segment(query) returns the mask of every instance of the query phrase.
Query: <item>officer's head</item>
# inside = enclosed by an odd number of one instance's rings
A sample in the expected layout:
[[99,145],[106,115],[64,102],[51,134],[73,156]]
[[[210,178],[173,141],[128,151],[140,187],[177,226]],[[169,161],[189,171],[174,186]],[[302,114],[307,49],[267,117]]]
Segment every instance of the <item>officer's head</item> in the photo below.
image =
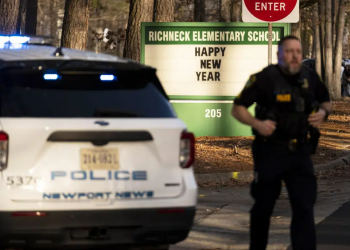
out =
[[292,75],[296,74],[300,71],[302,64],[302,48],[300,40],[297,37],[293,36],[286,36],[279,41],[278,46],[278,50],[277,54],[278,58],[278,63],[283,70],[287,73]]
[[345,67],[345,71],[348,73],[350,73],[350,65],[346,65]]

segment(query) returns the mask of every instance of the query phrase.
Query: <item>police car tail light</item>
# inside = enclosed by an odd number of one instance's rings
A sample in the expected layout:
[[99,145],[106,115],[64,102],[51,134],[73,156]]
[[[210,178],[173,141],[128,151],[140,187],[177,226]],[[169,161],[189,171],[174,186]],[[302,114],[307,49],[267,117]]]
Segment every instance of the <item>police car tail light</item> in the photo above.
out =
[[9,138],[7,133],[3,132],[0,132],[0,170],[2,170],[6,168],[7,167],[8,151]]
[[179,157],[180,162],[180,166],[183,168],[188,168],[193,164],[195,156],[195,141],[194,134],[192,133],[187,132],[183,132],[181,136],[180,149],[180,159]]

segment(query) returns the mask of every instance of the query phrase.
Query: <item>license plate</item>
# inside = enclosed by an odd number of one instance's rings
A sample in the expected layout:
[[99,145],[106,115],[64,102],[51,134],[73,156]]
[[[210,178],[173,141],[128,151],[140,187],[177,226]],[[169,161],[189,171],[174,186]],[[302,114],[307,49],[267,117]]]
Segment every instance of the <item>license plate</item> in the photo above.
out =
[[118,170],[119,168],[119,154],[118,149],[108,149],[84,148],[80,150],[81,164],[81,169],[84,170]]

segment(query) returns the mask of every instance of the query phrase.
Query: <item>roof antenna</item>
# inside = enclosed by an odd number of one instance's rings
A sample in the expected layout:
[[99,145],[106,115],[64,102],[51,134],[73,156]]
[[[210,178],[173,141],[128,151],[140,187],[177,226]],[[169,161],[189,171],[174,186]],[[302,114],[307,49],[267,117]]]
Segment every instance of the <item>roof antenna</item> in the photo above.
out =
[[64,56],[64,55],[62,51],[62,47],[58,47],[52,55],[58,57]]

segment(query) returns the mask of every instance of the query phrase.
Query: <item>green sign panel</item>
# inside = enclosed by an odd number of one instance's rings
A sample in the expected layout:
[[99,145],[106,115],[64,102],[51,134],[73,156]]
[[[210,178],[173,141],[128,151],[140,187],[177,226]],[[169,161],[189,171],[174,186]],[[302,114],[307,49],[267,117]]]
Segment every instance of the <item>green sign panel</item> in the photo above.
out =
[[[173,106],[178,115],[197,136],[228,136],[251,135],[251,129],[232,118],[231,111],[234,98],[241,92],[250,75],[259,71],[268,65],[268,25],[263,23],[256,24],[240,23],[142,23],[141,32],[141,63],[155,67],[159,78],[166,92],[170,98]],[[273,63],[277,62],[276,54],[278,41],[289,33],[290,28],[289,24],[274,24],[272,37],[273,41]],[[253,108],[249,108],[252,113]]]
[[[176,44],[180,45],[189,44],[205,44],[203,45],[214,44],[216,45],[221,44],[244,44],[248,45],[257,44],[267,44],[268,40],[268,32],[265,28],[257,27],[253,30],[247,27],[196,27],[188,27],[184,28],[174,27],[162,27],[146,26],[145,29],[146,36],[145,44]],[[273,44],[277,44],[283,34],[283,27],[274,27],[272,35]]]

